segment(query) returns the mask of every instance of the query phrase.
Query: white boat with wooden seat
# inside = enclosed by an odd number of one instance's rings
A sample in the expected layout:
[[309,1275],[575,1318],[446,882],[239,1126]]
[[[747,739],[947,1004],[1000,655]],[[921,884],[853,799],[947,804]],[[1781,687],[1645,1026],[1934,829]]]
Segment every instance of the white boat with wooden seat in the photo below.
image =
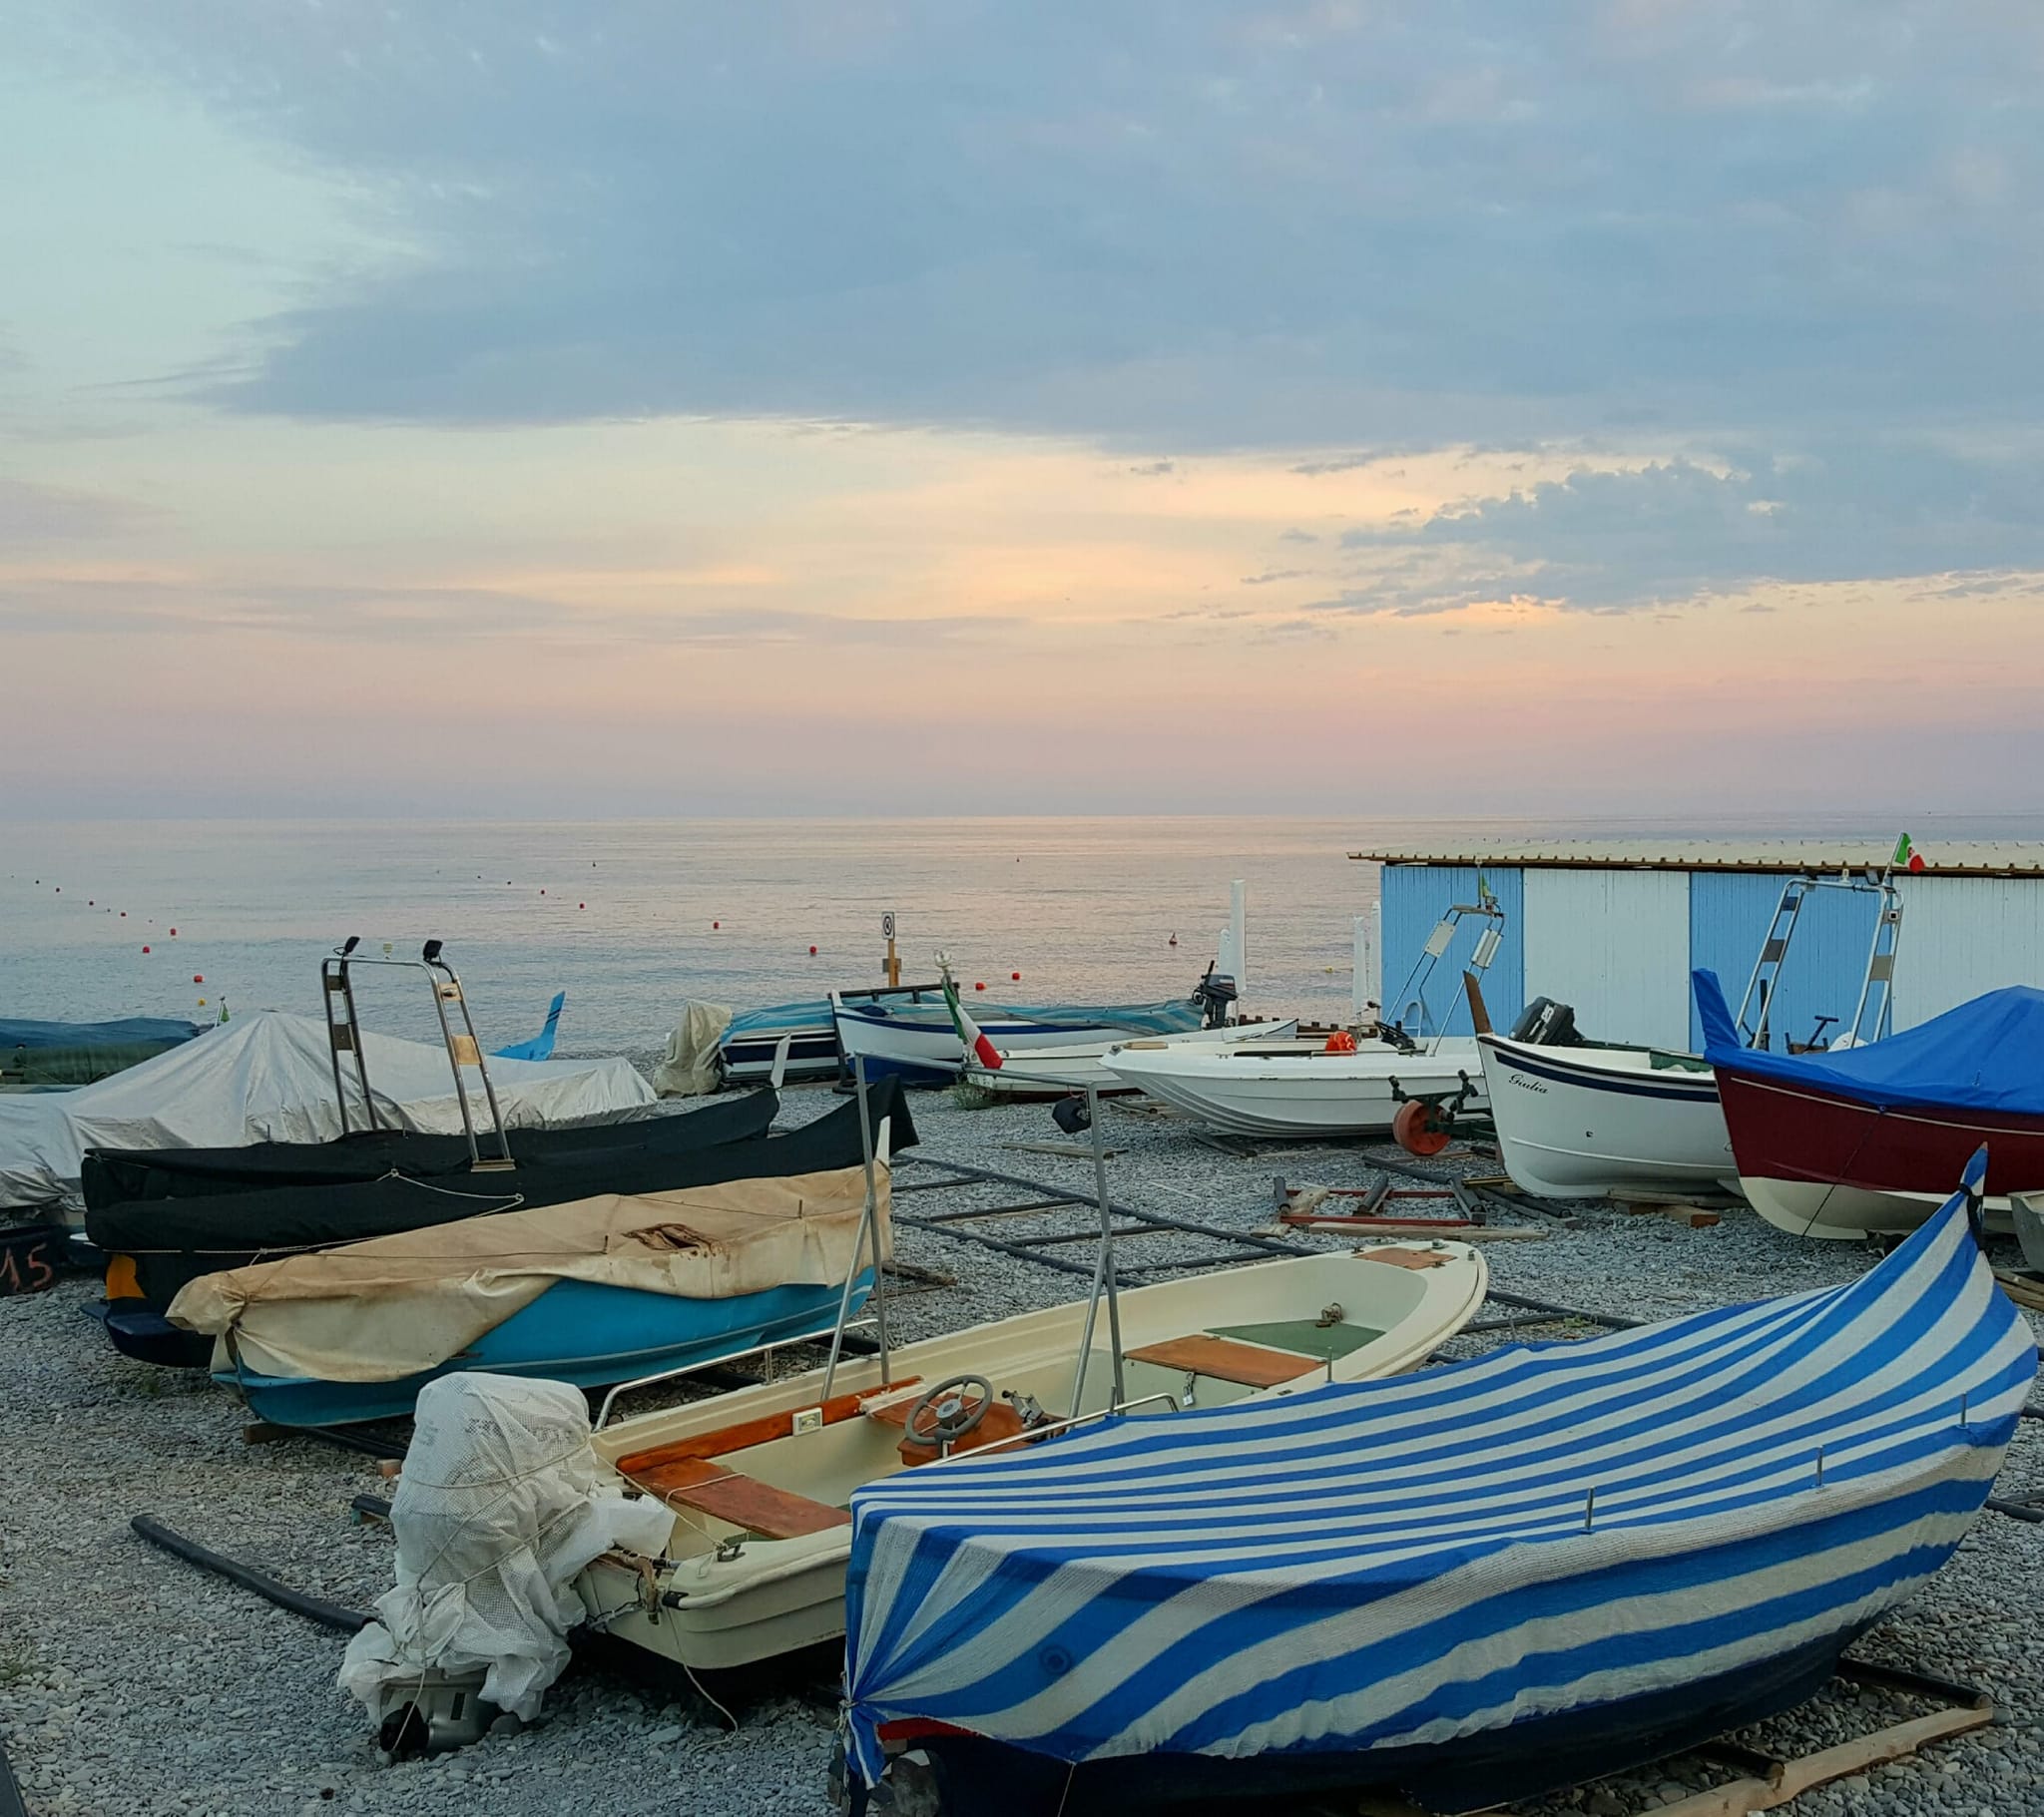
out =
[[1380,1377],[1416,1367],[1476,1313],[1488,1285],[1483,1256],[1467,1244],[1410,1240],[1233,1268],[1023,1315],[839,1363],[831,1382],[822,1369],[605,1427],[593,1438],[600,1462],[675,1512],[665,1556],[648,1564],[614,1554],[596,1561],[581,1580],[585,1599],[612,1633],[698,1669],[737,1666],[834,1638],[843,1632],[844,1572],[852,1538],[847,1507],[854,1490],[908,1468],[943,1468],[943,1458],[1000,1446],[1056,1445],[1058,1432],[1119,1410],[1138,1417]]

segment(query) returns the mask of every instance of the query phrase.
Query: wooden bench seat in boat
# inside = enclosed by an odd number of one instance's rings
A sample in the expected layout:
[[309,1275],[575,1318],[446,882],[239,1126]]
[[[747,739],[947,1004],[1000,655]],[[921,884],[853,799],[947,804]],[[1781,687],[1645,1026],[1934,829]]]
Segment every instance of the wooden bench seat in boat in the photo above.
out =
[[788,1540],[850,1524],[849,1513],[730,1470],[713,1459],[680,1459],[655,1467],[637,1480],[670,1507],[693,1509],[766,1540]]
[[[722,1457],[792,1435],[796,1414],[791,1410],[716,1428],[621,1457],[615,1467],[621,1475],[653,1493],[658,1493],[650,1477],[669,1464]],[[885,1387],[832,1397],[817,1408],[800,1411],[820,1413],[819,1426],[833,1425],[858,1416],[870,1401],[914,1387],[921,1379],[911,1375]]]
[[1321,1358],[1200,1332],[1140,1346],[1125,1352],[1126,1359],[1255,1388],[1275,1387],[1325,1367]]

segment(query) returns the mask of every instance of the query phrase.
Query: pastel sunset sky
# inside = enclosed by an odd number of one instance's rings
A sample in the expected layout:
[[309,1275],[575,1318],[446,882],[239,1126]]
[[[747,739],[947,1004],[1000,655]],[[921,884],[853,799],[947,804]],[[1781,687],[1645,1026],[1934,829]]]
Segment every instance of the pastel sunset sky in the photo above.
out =
[[1567,811],[2028,809],[2044,747],[2044,8],[1979,0],[1356,0],[1352,3],[552,0],[110,0],[58,9],[0,0],[0,699],[7,815],[441,809],[514,815],[837,811]]

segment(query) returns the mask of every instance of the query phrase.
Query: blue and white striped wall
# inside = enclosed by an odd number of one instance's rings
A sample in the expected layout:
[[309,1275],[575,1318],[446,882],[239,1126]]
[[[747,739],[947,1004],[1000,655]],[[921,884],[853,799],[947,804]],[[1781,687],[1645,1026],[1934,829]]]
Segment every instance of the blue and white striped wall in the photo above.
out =
[[[1697,1051],[1703,1042],[1688,984],[1693,965],[1715,969],[1735,1007],[1743,993],[1786,880],[1780,873],[1485,866],[1481,876],[1506,912],[1503,944],[1482,985],[1493,1023],[1506,1028],[1533,995],[1571,1003],[1580,1029],[1593,1038]],[[1904,912],[1892,1026],[1910,1027],[1985,991],[2009,984],[2044,985],[2044,879],[1914,876],[1901,879]],[[1873,894],[1824,889],[1812,893],[1799,919],[1769,1018],[1777,1039],[1807,1037],[1819,1013],[1839,1018],[1829,1034],[1850,1023],[1858,1000],[1878,905]],[[1478,872],[1472,865],[1386,864],[1382,872],[1382,986],[1387,1017],[1402,1013],[1398,994],[1432,930],[1451,904],[1477,902]],[[1469,1033],[1460,975],[1484,923],[1469,916],[1425,987],[1426,1032]]]

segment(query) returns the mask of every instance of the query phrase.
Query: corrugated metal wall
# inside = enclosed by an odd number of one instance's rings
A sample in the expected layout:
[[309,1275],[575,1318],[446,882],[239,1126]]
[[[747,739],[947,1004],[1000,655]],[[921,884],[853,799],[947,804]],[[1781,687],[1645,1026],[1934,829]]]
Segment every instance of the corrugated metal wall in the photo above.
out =
[[[1571,1004],[1579,1030],[1592,1039],[1684,1049],[1689,1045],[1690,1017],[1688,959],[1691,944],[1690,875],[1677,871],[1540,869],[1523,871],[1525,977],[1528,993]],[[1502,1025],[1501,1006],[1491,1005]]]
[[[1773,1049],[1784,1052],[1787,1039],[1807,1040],[1819,1013],[1840,1019],[1825,1032],[1834,1037],[1848,1024],[1857,1005],[1879,903],[1871,893],[1819,888],[1804,902],[1778,985],[1769,1018]],[[1787,880],[1780,875],[1702,872],[1690,875],[1690,965],[1717,972],[1728,1002],[1736,1013]],[[1688,1040],[1693,1052],[1702,1050],[1702,1029],[1692,1004]]]
[[1901,881],[1904,910],[1896,975],[1895,1027],[1911,1026],[1984,992],[2012,984],[2044,985],[2044,883],[2026,880],[1958,879],[1916,874]]
[[[1701,1049],[1702,1031],[1688,992],[1691,967],[1714,969],[1736,1010],[1782,892],[1784,877],[1762,873],[1546,869],[1485,868],[1485,879],[1507,913],[1504,944],[1484,983],[1485,1002],[1497,1027],[1509,1027],[1531,993],[1570,1002],[1591,1038]],[[1892,1027],[1908,1028],[1986,991],[2010,984],[2044,985],[2044,880],[1915,876],[1902,879],[1904,910]],[[1826,888],[1813,891],[1801,913],[1770,1017],[1774,1046],[1807,1038],[1819,1013],[1839,1019],[1826,1033],[1837,1034],[1855,1012],[1878,907],[1873,894]],[[1429,934],[1450,903],[1476,901],[1475,868],[1400,864],[1382,870],[1383,989],[1394,994],[1407,977]],[[1459,979],[1478,929],[1467,921],[1427,986],[1428,1033],[1470,1031]]]
[[[1432,930],[1451,905],[1476,903],[1478,873],[1474,867],[1394,865],[1383,868],[1381,890],[1383,943],[1381,964],[1386,1018],[1397,1018],[1404,1006],[1391,1000],[1410,975]],[[1501,949],[1483,980],[1484,997],[1494,1022],[1507,1027],[1524,1002],[1522,873],[1514,868],[1484,871],[1483,876],[1506,916]],[[1469,916],[1458,927],[1454,945],[1436,967],[1426,985],[1426,1033],[1471,1033],[1460,975],[1486,922]]]

